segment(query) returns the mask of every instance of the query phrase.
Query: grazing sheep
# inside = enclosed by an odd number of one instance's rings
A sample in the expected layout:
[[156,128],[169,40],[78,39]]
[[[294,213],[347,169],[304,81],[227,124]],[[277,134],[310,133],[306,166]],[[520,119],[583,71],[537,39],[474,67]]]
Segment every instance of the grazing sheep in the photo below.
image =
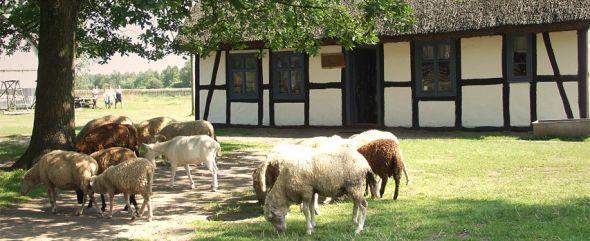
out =
[[94,129],[88,132],[75,142],[75,147],[80,153],[90,154],[100,150],[112,147],[124,147],[133,150],[138,156],[137,131],[132,125],[116,124],[107,124]]
[[217,140],[215,134],[213,126],[210,122],[201,120],[194,121],[182,122],[174,123],[170,123],[160,131],[158,135],[155,136],[155,140],[162,141],[170,140],[175,137],[180,136],[207,135],[211,137],[215,140]]
[[[406,184],[409,183],[409,178],[403,162],[403,157],[401,149],[398,143],[390,139],[378,139],[380,140],[373,141],[359,148],[358,152],[362,154],[368,162],[373,172],[380,177],[382,181],[379,194],[377,197],[381,197],[383,195],[389,177],[393,177],[395,181],[395,191],[393,197],[394,201],[397,199],[399,192],[400,180],[402,171],[404,172],[406,179]],[[375,193],[372,189],[373,197],[375,199]],[[366,181],[369,183],[370,179]]]
[[[96,174],[98,167],[97,162],[91,157],[87,155],[79,153],[67,151],[56,150],[48,153],[40,157],[37,163],[25,173],[21,183],[21,195],[25,195],[41,182],[48,190],[48,195],[52,213],[57,213],[57,207],[56,203],[57,195],[55,188],[66,190],[82,190],[83,194],[81,205],[78,209],[75,214],[78,215],[82,214],[87,197],[94,202],[94,196],[92,191],[88,187],[91,177]],[[97,211],[101,214],[100,210]]]
[[[129,196],[133,194],[141,194],[144,200],[138,215],[139,217],[143,216],[146,206],[148,210],[148,221],[152,221],[153,212],[151,203],[151,199],[153,182],[153,178],[155,170],[155,164],[147,159],[141,158],[134,158],[118,165],[109,167],[101,174],[90,179],[89,186],[94,191],[101,194],[108,194],[109,196],[110,209],[109,218],[111,218],[113,214],[113,205],[114,195],[121,193],[123,193],[126,205],[130,207]],[[130,214],[133,221],[136,217],[134,213],[130,210]]]
[[357,152],[348,148],[324,148],[316,149],[299,146],[292,146],[290,151],[276,154],[268,155],[272,159],[279,159],[281,163],[280,173],[277,180],[266,196],[264,210],[265,218],[280,232],[284,232],[286,228],[285,217],[288,212],[290,203],[303,203],[303,210],[307,224],[307,233],[311,234],[315,226],[315,214],[310,208],[314,206],[313,197],[315,193],[325,196],[335,196],[348,195],[353,201],[353,221],[356,226],[356,233],[360,233],[363,229],[366,216],[367,202],[364,197],[362,189],[364,179],[371,174],[371,169],[364,157]]
[[[126,148],[120,147],[112,147],[110,148],[104,149],[93,153],[89,155],[97,161],[98,167],[97,175],[103,173],[108,167],[117,165],[125,161],[132,159],[137,158],[136,154],[131,150]],[[133,193],[130,198],[130,201],[134,206],[137,211],[137,203],[135,199],[135,195]],[[102,205],[101,210],[105,212],[106,205],[103,193],[101,196]],[[91,200],[88,207],[92,207],[92,202]],[[127,209],[128,205],[124,208]]]
[[157,117],[141,122],[137,125],[138,138],[139,144],[147,144],[156,142],[156,135],[165,127],[169,124],[174,123],[178,123],[174,119],[167,117]]
[[373,129],[373,130],[364,131],[364,132],[350,136],[348,139],[351,140],[352,147],[356,149],[370,142],[380,139],[390,139],[394,141],[399,144],[399,140],[398,139],[395,135],[390,132],[382,131]]
[[107,124],[123,124],[132,125],[133,123],[131,119],[125,116],[109,115],[94,119],[90,121],[81,129],[76,138],[76,140],[77,140],[86,135],[86,133],[94,129]]
[[155,161],[155,156],[160,154],[165,156],[168,161],[171,165],[171,187],[174,187],[174,182],[177,166],[184,165],[191,184],[191,189],[195,187],[195,183],[191,175],[189,164],[205,164],[211,172],[213,178],[212,189],[215,192],[218,186],[217,177],[217,173],[218,169],[216,163],[216,157],[221,156],[221,148],[218,142],[217,142],[207,135],[198,135],[196,136],[179,136],[165,142],[145,145],[147,151],[145,157],[151,161]]

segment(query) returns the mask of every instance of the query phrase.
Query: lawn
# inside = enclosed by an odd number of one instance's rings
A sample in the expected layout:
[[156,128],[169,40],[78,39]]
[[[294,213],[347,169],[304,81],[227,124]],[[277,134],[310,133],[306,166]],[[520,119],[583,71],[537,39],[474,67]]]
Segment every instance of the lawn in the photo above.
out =
[[364,234],[354,236],[351,220],[352,203],[346,202],[321,206],[322,215],[318,216],[316,232],[313,236],[306,236],[303,216],[296,205],[291,206],[291,213],[287,218],[288,231],[285,235],[277,236],[272,231],[272,226],[262,218],[262,208],[245,199],[236,203],[216,207],[217,217],[209,221],[200,221],[195,223],[196,232],[195,239],[217,240],[250,240],[267,239],[290,240],[534,240],[584,240],[590,237],[590,161],[590,141],[524,141],[509,137],[480,137],[467,134],[460,137],[433,139],[411,139],[401,141],[412,182],[409,186],[402,185],[399,201],[391,201],[393,184],[388,185],[384,200],[369,201],[369,209]]

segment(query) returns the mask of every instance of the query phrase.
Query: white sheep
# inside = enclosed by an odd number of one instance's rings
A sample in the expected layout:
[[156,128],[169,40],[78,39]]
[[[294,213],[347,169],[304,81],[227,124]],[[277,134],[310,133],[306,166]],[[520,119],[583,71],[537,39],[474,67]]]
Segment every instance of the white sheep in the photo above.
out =
[[325,136],[321,136],[310,138],[306,138],[295,142],[296,145],[300,145],[307,146],[314,148],[330,144],[334,145],[338,145],[345,144],[347,140],[337,135],[334,135],[329,137]]
[[155,163],[144,158],[134,158],[114,166],[110,166],[100,175],[92,177],[89,184],[93,191],[102,194],[108,194],[109,198],[110,212],[108,217],[111,218],[113,214],[113,200],[115,194],[123,193],[126,204],[129,208],[129,213],[134,221],[135,215],[131,208],[129,197],[133,194],[141,194],[143,198],[143,203],[139,212],[139,217],[143,216],[146,206],[148,210],[148,221],[151,221],[153,214],[153,209],[151,204],[151,200],[153,181],[153,177],[155,170]]
[[[21,183],[21,195],[25,195],[41,182],[48,190],[48,195],[52,213],[57,213],[57,207],[56,203],[57,195],[55,188],[66,190],[81,190],[83,193],[82,203],[75,213],[77,215],[82,214],[87,197],[94,202],[94,197],[93,193],[88,187],[91,177],[97,173],[98,166],[96,161],[91,157],[84,154],[68,151],[56,150],[41,156],[35,165],[25,173]],[[98,211],[101,214],[100,208]]]
[[144,145],[147,151],[145,157],[154,162],[156,155],[164,155],[170,164],[171,166],[171,187],[174,187],[174,183],[177,167],[180,165],[184,165],[191,184],[191,189],[195,187],[195,182],[191,176],[189,164],[205,164],[211,172],[213,179],[211,189],[216,192],[218,186],[217,177],[217,173],[218,169],[216,163],[216,157],[221,156],[221,148],[218,142],[209,136],[205,135],[198,135],[196,136],[179,136],[165,142]]
[[146,120],[141,122],[137,125],[137,129],[138,137],[139,144],[143,144],[152,143],[156,142],[156,135],[164,128],[168,125],[172,123],[177,123],[177,121],[171,118],[162,116],[163,117],[157,117]]
[[303,211],[306,218],[307,233],[311,235],[315,226],[315,213],[310,210],[314,206],[313,199],[314,193],[326,196],[339,196],[347,194],[352,200],[354,204],[353,211],[353,222],[356,226],[355,233],[360,233],[363,229],[366,216],[367,203],[363,195],[363,183],[367,175],[371,175],[371,169],[367,162],[361,154],[348,148],[312,148],[293,145],[287,152],[269,154],[268,159],[281,159],[280,173],[277,180],[266,196],[264,211],[266,220],[270,221],[279,232],[284,232],[286,228],[285,217],[288,212],[290,203],[303,203]]
[[364,132],[350,136],[348,139],[351,141],[349,142],[354,149],[357,149],[364,145],[365,145],[373,141],[381,139],[389,139],[394,141],[398,144],[399,144],[399,140],[398,139],[394,134],[390,132],[377,130],[373,129],[373,130],[364,131]]

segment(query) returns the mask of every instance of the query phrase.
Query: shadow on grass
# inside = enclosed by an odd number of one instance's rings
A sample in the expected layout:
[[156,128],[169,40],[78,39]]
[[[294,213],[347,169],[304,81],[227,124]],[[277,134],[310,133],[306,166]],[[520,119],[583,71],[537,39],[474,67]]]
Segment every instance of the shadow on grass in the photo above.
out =
[[256,240],[261,239],[298,240],[415,240],[583,240],[590,236],[590,226],[586,225],[589,220],[590,198],[567,199],[558,204],[524,204],[502,200],[450,199],[395,201],[390,200],[370,201],[365,229],[360,236],[355,236],[351,219],[351,203],[322,206],[322,215],[317,217],[317,225],[313,237],[305,234],[304,218],[291,207],[291,214],[287,218],[287,232],[283,235],[275,235],[270,224],[261,218],[234,223],[214,221],[202,222],[196,224],[196,239],[219,240]]
[[7,172],[3,171],[0,171],[0,207],[9,207],[15,205],[19,202],[27,200],[31,198],[43,196],[43,188],[39,187],[36,188],[26,196],[20,195],[20,187],[21,179],[25,172],[24,170],[16,170]]
[[230,152],[242,150],[249,148],[257,147],[261,146],[260,144],[247,142],[229,141],[221,141],[220,143],[222,150],[222,152]]

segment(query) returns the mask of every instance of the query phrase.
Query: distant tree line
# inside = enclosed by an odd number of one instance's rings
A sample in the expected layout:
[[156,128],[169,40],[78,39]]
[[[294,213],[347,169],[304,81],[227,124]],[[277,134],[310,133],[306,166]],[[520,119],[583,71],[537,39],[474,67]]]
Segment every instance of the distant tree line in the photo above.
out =
[[187,61],[183,67],[179,68],[176,66],[169,66],[160,72],[153,70],[149,70],[137,73],[128,73],[114,72],[110,74],[84,74],[76,76],[75,85],[75,89],[91,89],[96,86],[101,89],[110,86],[114,88],[119,85],[125,89],[147,89],[170,88],[184,88],[191,87],[191,70],[190,61]]

